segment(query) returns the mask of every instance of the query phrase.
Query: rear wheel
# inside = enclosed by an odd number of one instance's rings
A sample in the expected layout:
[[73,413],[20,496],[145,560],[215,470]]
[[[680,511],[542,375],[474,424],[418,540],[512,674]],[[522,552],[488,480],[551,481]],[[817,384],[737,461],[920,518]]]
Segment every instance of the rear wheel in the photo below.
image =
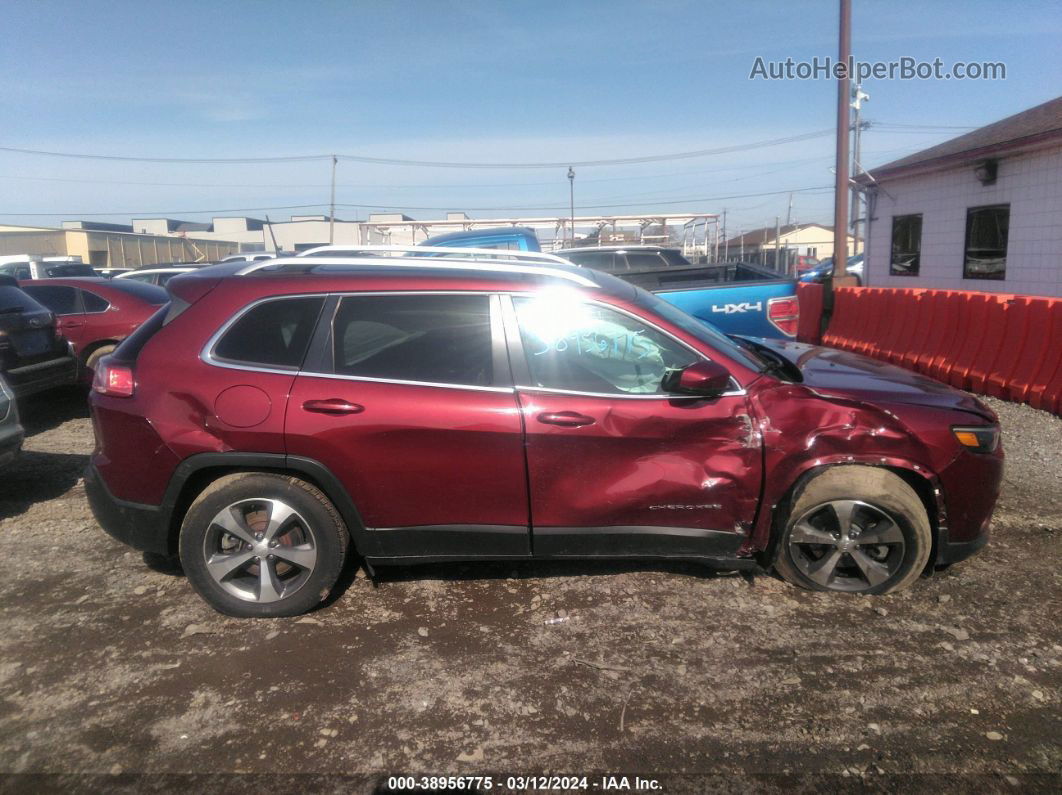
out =
[[912,488],[898,476],[884,469],[858,466],[842,466],[827,470],[809,482],[795,500],[777,551],[775,569],[789,582],[808,589],[881,594],[907,587],[920,575],[928,560],[932,545],[931,529],[924,505]]
[[345,526],[331,502],[319,489],[297,478],[265,473],[249,473],[226,476],[207,487],[191,505],[183,522],[180,537],[180,560],[192,586],[210,605],[224,614],[241,617],[270,617],[293,616],[311,609],[327,596],[338,579],[345,558],[348,536]]
[[95,373],[96,367],[100,359],[114,351],[116,346],[112,344],[110,345],[104,345],[91,352],[85,361],[85,369],[90,375]]

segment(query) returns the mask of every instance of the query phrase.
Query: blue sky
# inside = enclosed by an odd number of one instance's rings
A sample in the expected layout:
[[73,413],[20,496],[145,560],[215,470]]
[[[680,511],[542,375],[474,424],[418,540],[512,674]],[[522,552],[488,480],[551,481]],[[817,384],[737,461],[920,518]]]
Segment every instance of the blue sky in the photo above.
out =
[[[7,0],[0,62],[4,115],[0,146],[125,156],[215,158],[340,153],[403,159],[472,162],[547,162],[620,158],[723,147],[809,133],[833,126],[835,84],[824,80],[773,82],[748,79],[754,59],[819,58],[836,54],[837,1],[689,3],[682,0],[563,2],[408,0],[404,2],[34,2]],[[897,2],[854,0],[853,50],[860,60],[1003,61],[1006,81],[867,81],[865,119],[885,124],[980,126],[1055,97],[1062,82],[1062,5],[1056,2]],[[328,204],[328,161],[269,164],[158,164],[49,158],[0,152],[0,222],[51,224],[92,213],[107,221],[165,212],[194,220],[218,210]],[[728,211],[730,231],[767,224],[786,214],[789,190],[795,190],[793,216],[796,221],[828,221],[833,211],[831,193],[799,190],[831,183],[832,136],[743,152],[639,165],[577,168],[576,212]],[[447,169],[340,162],[337,216],[363,218],[368,210],[401,207],[414,218],[439,217],[445,209],[468,209],[474,217],[564,214],[569,197],[565,169]],[[872,167],[962,132],[872,129],[864,135],[864,164]],[[280,220],[293,212],[322,212],[320,208],[247,212]]]

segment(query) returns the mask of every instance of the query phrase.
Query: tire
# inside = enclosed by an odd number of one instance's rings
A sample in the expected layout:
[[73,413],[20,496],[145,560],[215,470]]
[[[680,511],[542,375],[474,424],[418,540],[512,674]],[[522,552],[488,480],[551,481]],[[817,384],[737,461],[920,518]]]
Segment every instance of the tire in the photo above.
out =
[[790,583],[810,590],[881,594],[906,588],[917,579],[927,564],[932,547],[932,532],[926,509],[915,491],[897,475],[880,468],[851,465],[830,468],[810,480],[796,495],[777,548],[774,569]]
[[99,347],[91,352],[85,360],[84,369],[89,372],[94,373],[97,364],[101,358],[115,351],[116,345],[108,344]]
[[330,500],[315,486],[294,477],[264,473],[240,473],[222,477],[209,485],[191,504],[182,523],[179,542],[181,564],[193,589],[216,610],[229,616],[266,618],[294,616],[309,611],[327,597],[343,569],[349,537],[347,528]]

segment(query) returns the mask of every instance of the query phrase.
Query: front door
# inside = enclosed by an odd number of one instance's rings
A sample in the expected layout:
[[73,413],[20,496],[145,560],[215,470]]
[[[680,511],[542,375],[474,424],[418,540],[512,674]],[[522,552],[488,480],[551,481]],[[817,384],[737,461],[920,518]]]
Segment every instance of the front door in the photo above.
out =
[[666,395],[660,386],[664,373],[704,357],[640,318],[606,305],[546,294],[535,297],[514,296],[506,318],[519,399],[525,417],[534,553],[536,557],[724,557],[734,554],[745,539],[755,515],[760,492],[761,452],[743,392],[736,384],[732,393],[712,399]]
[[326,466],[339,478],[354,502],[367,529],[367,549],[360,550],[369,558],[501,558],[530,556],[530,536],[522,422],[509,373],[500,318],[491,308],[498,300],[485,294],[406,294],[354,295],[339,298],[326,335],[297,378],[288,403],[286,433],[288,454],[313,458]]

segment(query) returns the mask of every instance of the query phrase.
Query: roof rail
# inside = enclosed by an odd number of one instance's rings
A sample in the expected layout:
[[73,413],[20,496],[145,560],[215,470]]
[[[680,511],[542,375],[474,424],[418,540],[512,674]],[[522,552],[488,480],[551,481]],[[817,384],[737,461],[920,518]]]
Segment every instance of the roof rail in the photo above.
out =
[[[267,269],[272,272],[287,269],[298,269],[305,273],[323,266],[361,266],[369,268],[398,267],[426,269],[469,270],[499,273],[530,274],[566,280],[583,287],[600,288],[599,284],[589,277],[577,272],[578,268],[563,260],[558,263],[568,267],[556,267],[549,263],[537,264],[518,262],[468,258],[408,257],[340,256],[331,257],[320,256],[308,257],[290,257],[254,262],[235,272],[235,276],[243,276]],[[479,252],[491,250],[475,250]]]
[[501,249],[455,247],[416,245],[322,245],[297,253],[295,257],[322,256],[333,252],[338,256],[356,256],[361,253],[403,255],[447,254],[464,258],[481,258],[495,260],[502,260],[508,258],[571,266],[575,264],[551,253]]

